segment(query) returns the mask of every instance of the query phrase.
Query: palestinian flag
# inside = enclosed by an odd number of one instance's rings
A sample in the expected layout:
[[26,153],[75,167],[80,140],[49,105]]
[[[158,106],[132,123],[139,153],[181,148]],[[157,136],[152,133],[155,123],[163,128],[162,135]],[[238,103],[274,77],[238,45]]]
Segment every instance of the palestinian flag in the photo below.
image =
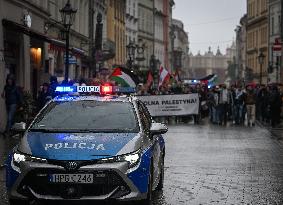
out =
[[115,68],[110,78],[111,78],[111,80],[115,81],[119,86],[124,87],[136,87],[138,83],[138,81],[135,75],[130,71],[126,69],[122,68]]

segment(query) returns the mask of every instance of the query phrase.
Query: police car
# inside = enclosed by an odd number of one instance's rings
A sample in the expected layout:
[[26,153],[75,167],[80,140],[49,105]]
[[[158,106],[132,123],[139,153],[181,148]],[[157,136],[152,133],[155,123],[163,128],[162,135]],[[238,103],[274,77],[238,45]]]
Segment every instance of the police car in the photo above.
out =
[[[26,202],[57,201],[76,201],[83,200],[87,201],[98,200],[130,201],[134,200],[144,204],[150,204],[153,191],[163,189],[165,145],[162,135],[167,132],[167,128],[164,124],[154,123],[145,105],[135,97],[112,95],[108,95],[114,92],[127,93],[125,89],[108,86],[79,86],[77,87],[59,87],[55,90],[60,92],[85,93],[101,93],[97,95],[65,95],[59,96],[50,101],[39,113],[31,124],[25,131],[22,139],[9,156],[7,161],[6,176],[6,185],[10,204],[22,204]],[[26,125],[22,124],[20,128],[14,128],[23,131]]]

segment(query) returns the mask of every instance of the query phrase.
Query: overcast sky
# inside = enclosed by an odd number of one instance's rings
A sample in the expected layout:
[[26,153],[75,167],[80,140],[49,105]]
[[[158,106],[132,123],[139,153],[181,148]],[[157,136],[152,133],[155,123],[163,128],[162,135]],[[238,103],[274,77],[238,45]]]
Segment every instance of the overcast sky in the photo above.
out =
[[189,33],[190,49],[196,55],[200,50],[202,54],[203,53],[208,50],[208,47],[211,46],[213,51],[216,52],[218,45],[224,54],[227,45],[231,44],[233,39],[235,39],[235,32],[234,30],[239,23],[240,18],[246,13],[246,0],[175,0],[175,7],[173,10],[173,18],[175,18],[183,21],[185,27],[185,31]]

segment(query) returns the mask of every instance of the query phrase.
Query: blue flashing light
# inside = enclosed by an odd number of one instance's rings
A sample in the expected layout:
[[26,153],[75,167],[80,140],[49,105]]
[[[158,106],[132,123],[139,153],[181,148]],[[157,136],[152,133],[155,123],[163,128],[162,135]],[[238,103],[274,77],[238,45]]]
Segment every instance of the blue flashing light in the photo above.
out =
[[62,93],[71,92],[76,92],[77,88],[76,90],[76,86],[60,86],[56,87],[55,93],[56,92]]
[[63,96],[61,97],[60,95],[59,97],[56,97],[53,99],[57,102],[67,102],[75,100],[77,97],[73,96]]

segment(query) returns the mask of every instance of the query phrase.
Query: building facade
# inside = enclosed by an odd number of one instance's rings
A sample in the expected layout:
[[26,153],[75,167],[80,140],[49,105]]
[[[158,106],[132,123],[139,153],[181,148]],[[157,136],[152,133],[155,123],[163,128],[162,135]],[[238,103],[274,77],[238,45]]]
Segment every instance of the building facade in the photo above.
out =
[[[70,57],[73,59],[69,66],[69,79],[76,79],[82,77],[91,77],[91,71],[89,68],[87,56],[89,56],[89,41],[90,37],[89,22],[89,0],[81,0],[79,1],[70,1],[73,8],[77,9],[76,17],[70,33],[70,44],[71,52]],[[61,22],[60,8],[63,8],[66,2],[65,0],[48,0],[48,10],[50,17],[45,24],[45,33],[50,37],[51,41],[48,47],[48,74],[56,76],[60,79],[63,79],[65,70],[65,38],[62,32],[63,26],[57,22]]]
[[[140,71],[147,71],[153,68],[151,60],[155,57],[155,67],[157,72],[160,64],[164,65],[169,71],[172,69],[170,65],[170,60],[174,58],[173,53],[174,47],[171,46],[171,41],[170,34],[172,26],[172,8],[175,4],[173,0],[69,0],[72,7],[77,10],[74,22],[70,31],[70,44],[69,79],[92,78],[100,71],[106,69],[108,76],[114,66],[126,66],[127,57],[126,46],[131,40],[142,43],[145,47],[143,56],[145,60],[138,62]],[[26,91],[30,92],[35,99],[37,95],[40,85],[45,82],[49,82],[50,76],[56,76],[60,82],[64,79],[65,71],[65,42],[66,36],[63,31],[64,27],[62,23],[60,10],[65,6],[68,0],[0,0],[0,89],[2,93],[6,77],[10,74],[15,75],[16,83]],[[6,115],[1,113],[0,125],[0,129],[4,128]],[[5,110],[4,100],[0,98],[0,110]]]
[[172,26],[174,29],[173,55],[172,62],[173,67],[172,68],[172,72],[173,72],[177,71],[182,73],[183,78],[187,78],[189,77],[188,68],[189,65],[187,64],[189,48],[189,40],[187,32],[185,32],[183,22],[179,20],[175,19],[173,19],[172,24]]
[[218,48],[216,53],[214,54],[211,49],[211,47],[209,47],[208,51],[203,54],[203,55],[199,53],[196,55],[190,54],[189,67],[190,78],[193,79],[200,79],[212,74],[216,74],[218,77],[218,81],[216,82],[220,84],[226,82],[227,82],[227,69],[229,65],[229,63],[233,61],[233,58],[235,58],[236,52],[236,46],[234,42],[230,47],[226,49],[226,53],[222,54]]
[[115,54],[114,58],[107,61],[107,65],[109,68],[119,66],[125,66],[126,64],[126,10],[126,0],[107,0],[107,38],[109,42],[114,42],[115,46]]
[[155,0],[154,11],[154,53],[155,57],[159,62],[161,65],[165,66],[165,18],[166,18],[164,10],[165,4],[168,2],[165,0]]
[[281,54],[282,54],[281,50],[274,51],[274,45],[278,44],[279,46],[281,43],[281,27],[282,29],[281,20],[281,1],[279,0],[269,0],[269,47],[268,45],[269,53],[269,57],[268,55],[269,63],[269,82],[274,83],[278,82],[282,82],[281,60]]
[[[38,0],[29,1],[25,0],[0,0],[0,89],[2,94],[5,81],[7,75],[12,74],[16,80],[16,84],[36,98],[40,85],[45,82],[49,82],[50,76],[56,76],[59,81],[63,79],[65,68],[64,64],[65,62],[65,37],[62,33],[63,28],[60,11],[65,5],[68,0],[48,0],[44,1]],[[102,13],[102,20],[105,24],[106,12],[105,2],[98,0],[92,1],[93,5],[93,11],[90,7],[90,0],[71,0],[70,2],[73,8],[77,9],[75,20],[70,32],[70,55],[71,57],[69,69],[69,79],[77,79],[83,77],[87,78],[92,77],[92,70],[89,69],[90,64],[90,60],[89,56],[94,45],[91,44],[91,34],[95,35],[96,17],[98,13]],[[0,131],[5,127],[5,113],[2,113],[0,121]],[[0,98],[0,110],[5,110],[4,100]],[[106,30],[107,26],[104,26],[103,32],[103,39],[106,39]],[[90,23],[90,10],[93,14],[93,24]]]
[[233,79],[231,80],[238,81],[242,79],[245,79],[245,81],[249,81],[249,79],[245,77],[249,76],[247,75],[246,74],[246,41],[246,29],[247,19],[247,15],[245,15],[241,18],[240,23],[240,25],[235,29],[236,35],[236,51],[235,64],[236,62],[235,69],[235,79]]
[[[12,0],[8,1],[4,0],[0,0],[0,76],[0,89],[2,94],[5,83],[6,76],[11,74],[15,77],[17,85],[23,88],[24,90],[32,93],[37,87],[39,81],[38,77],[40,73],[44,73],[44,68],[46,65],[44,60],[47,55],[47,48],[46,44],[49,40],[44,34],[44,22],[49,18],[48,7],[48,1],[24,1]],[[0,98],[0,107],[1,113],[0,118],[0,130],[4,130],[6,118],[4,99]]]
[[170,50],[170,30],[172,23],[172,8],[175,4],[174,1],[170,0],[155,0],[154,3],[154,51],[156,60],[168,70],[171,71],[172,69],[170,63],[170,56],[169,58]]
[[[268,16],[268,0],[247,0],[247,28],[246,26],[247,32],[247,51],[246,56],[247,68],[250,72],[251,78],[253,79],[252,81],[259,83],[260,81],[265,84],[268,83],[268,68],[267,70],[269,64],[268,59],[269,54],[268,45],[268,23],[269,25]],[[264,56],[263,63],[260,65],[258,56],[262,53]]]
[[126,42],[127,46],[130,42],[138,42],[138,4],[139,0],[127,0],[126,3]]
[[139,63],[140,69],[142,71],[148,71],[150,68],[150,59],[153,54],[154,56],[154,50],[155,52],[154,45],[154,23],[155,25],[154,18],[154,10],[155,4],[153,0],[139,0],[138,5],[138,19],[139,17],[138,26],[138,39],[142,40],[145,44],[146,48],[145,47],[144,53],[145,61],[143,61]]
[[172,8],[175,4],[173,0],[146,0],[142,1],[140,0],[138,7],[139,16],[138,25],[138,38],[145,42],[146,47],[145,50],[145,61],[140,63],[141,70],[146,71],[152,69],[150,65],[153,55],[156,62],[155,69],[158,69],[159,65],[162,65],[170,71],[171,70],[170,59],[170,54],[172,49],[170,45],[170,34],[172,22]]

